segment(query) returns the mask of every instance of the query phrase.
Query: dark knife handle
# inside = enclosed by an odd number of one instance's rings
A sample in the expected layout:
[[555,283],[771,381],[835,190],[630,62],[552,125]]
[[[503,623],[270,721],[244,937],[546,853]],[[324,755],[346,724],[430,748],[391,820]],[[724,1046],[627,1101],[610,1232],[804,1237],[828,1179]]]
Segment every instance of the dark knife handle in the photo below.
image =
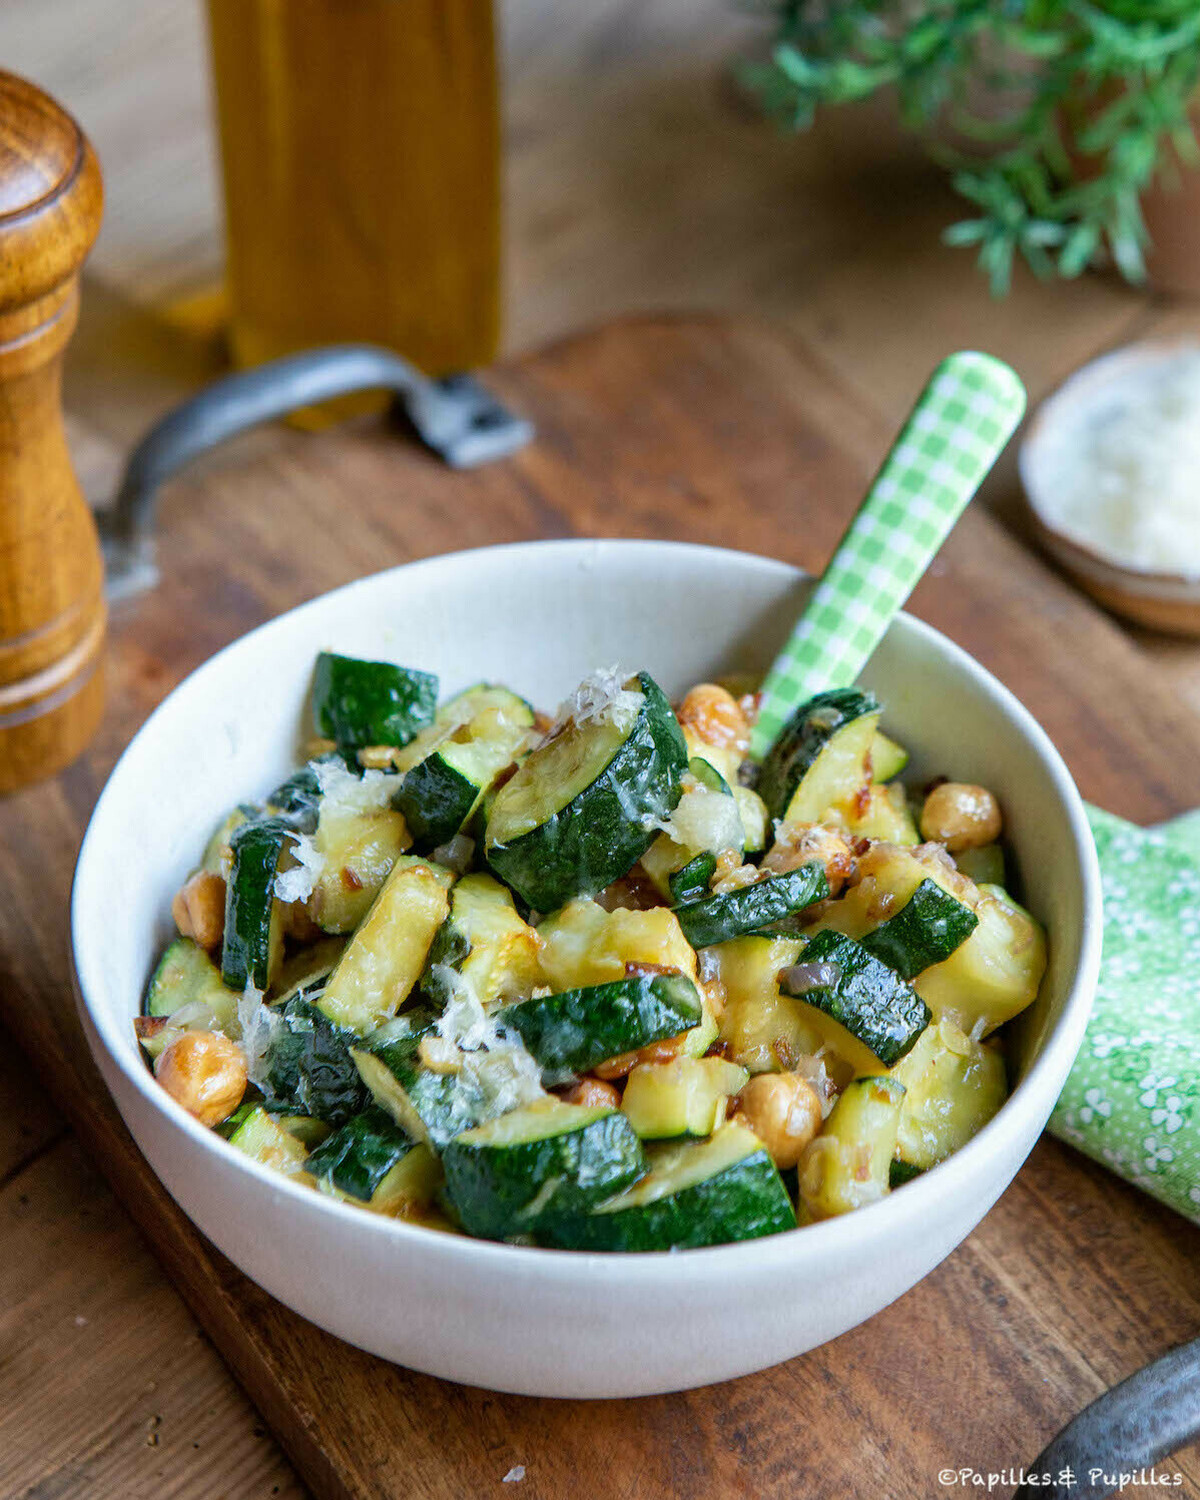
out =
[[[1047,1484],[1025,1483],[1015,1493],[1013,1500],[1102,1500],[1114,1490],[1102,1477],[1152,1468],[1161,1459],[1200,1439],[1200,1338],[1171,1351],[1106,1392],[1072,1420],[1025,1472],[1031,1476],[1050,1475]],[[1099,1471],[1099,1479],[1090,1479],[1091,1471]],[[1069,1470],[1073,1481],[1062,1479]]]

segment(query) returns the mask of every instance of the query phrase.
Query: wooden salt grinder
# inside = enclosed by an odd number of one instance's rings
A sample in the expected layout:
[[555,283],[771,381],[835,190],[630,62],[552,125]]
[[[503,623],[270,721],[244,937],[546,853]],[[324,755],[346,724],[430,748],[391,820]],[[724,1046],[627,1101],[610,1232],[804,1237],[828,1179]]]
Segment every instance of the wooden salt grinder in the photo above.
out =
[[106,618],[102,563],[95,526],[71,466],[61,412],[61,361],[77,320],[80,267],[96,236],[103,208],[101,176],[93,150],[75,121],[41,90],[11,73],[0,71],[0,792],[8,792],[59,770],[77,756],[94,732],[103,707],[102,656]]

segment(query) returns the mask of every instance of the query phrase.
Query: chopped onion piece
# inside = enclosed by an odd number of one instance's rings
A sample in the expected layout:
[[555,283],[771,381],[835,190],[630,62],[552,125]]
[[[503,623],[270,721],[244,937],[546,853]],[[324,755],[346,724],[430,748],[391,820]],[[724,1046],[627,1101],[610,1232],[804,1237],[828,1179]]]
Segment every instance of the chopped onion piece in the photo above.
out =
[[216,1017],[209,1005],[202,1001],[191,1001],[174,1011],[167,1019],[167,1023],[172,1029],[187,1030],[213,1030]]
[[475,849],[475,841],[460,832],[444,844],[433,850],[430,857],[437,863],[461,875],[470,869]]
[[798,996],[810,990],[834,988],[839,983],[842,976],[841,965],[828,961],[806,963],[800,962],[780,972],[779,983],[790,994]]

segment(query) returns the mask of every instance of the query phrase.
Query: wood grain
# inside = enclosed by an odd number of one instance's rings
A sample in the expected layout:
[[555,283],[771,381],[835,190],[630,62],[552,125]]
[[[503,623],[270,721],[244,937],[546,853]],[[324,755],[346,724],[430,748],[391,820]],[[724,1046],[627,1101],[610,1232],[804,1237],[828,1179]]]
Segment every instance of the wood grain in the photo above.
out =
[[[1200,330],[1200,309],[1158,305],[1114,282],[1088,277],[1068,288],[1019,277],[1012,299],[994,304],[965,254],[940,247],[937,231],[958,209],[940,177],[876,110],[835,112],[808,138],[795,139],[762,125],[729,87],[730,67],[763,33],[751,10],[720,0],[601,0],[581,7],[548,0],[499,0],[504,77],[507,294],[505,348],[517,351],[627,308],[715,308],[768,315],[821,357],[850,449],[877,455],[869,414],[895,422],[921,373],[951,346],[995,347],[1016,362],[1035,397],[1081,360],[1168,317],[1180,331]],[[5,63],[46,86],[84,123],[104,164],[108,212],[87,272],[81,319],[64,372],[68,436],[80,481],[93,504],[111,496],[126,451],[152,420],[222,368],[211,309],[221,273],[219,191],[201,6],[190,0],[134,6],[112,0],[5,0],[3,28]],[[112,1323],[143,1328],[142,1341],[125,1341],[125,1370],[109,1364],[75,1387],[78,1406],[116,1431],[126,1392],[155,1353],[153,1322],[125,1270],[148,1256],[133,1230],[98,1244],[76,1220],[71,1235],[56,1208],[77,1190],[65,1147],[37,1158],[46,1193],[29,1198],[19,1160],[0,1181],[0,1206],[21,1199],[31,1234],[53,1235],[77,1274],[48,1282],[23,1314],[51,1327],[77,1309],[84,1266],[99,1263],[126,1299],[110,1303]],[[182,1500],[269,1494],[296,1481],[206,1341],[188,1340],[181,1351],[181,1381],[221,1415],[219,1441],[172,1447],[168,1491]],[[50,1360],[14,1379],[0,1356],[0,1409],[23,1408],[27,1421],[5,1430],[6,1490],[62,1485],[43,1459],[71,1418],[55,1398],[61,1367]],[[1200,713],[1200,651],[1142,633],[1136,643],[1156,678]],[[158,1494],[147,1466],[156,1454],[137,1441],[117,1445],[104,1477],[111,1495]],[[0,1058],[0,1120],[32,1118],[19,1051],[7,1067]],[[987,494],[1015,522],[1010,464]],[[259,448],[254,441],[226,451],[219,466],[233,469]],[[259,1478],[237,1482],[244,1451],[260,1454]],[[165,1280],[160,1305],[188,1324]],[[762,345],[760,355],[786,365],[789,349]],[[41,1095],[43,1119],[57,1133],[62,1119]]]
[[[163,587],[114,619],[111,712],[91,753],[61,777],[0,806],[0,975],[4,1018],[314,1492],[321,1497],[455,1496],[491,1490],[514,1464],[527,1468],[520,1494],[538,1496],[935,1494],[935,1472],[948,1463],[995,1469],[1030,1459],[1069,1415],[1111,1382],[1200,1329],[1199,1231],[1052,1141],[1042,1142],[1006,1197],[960,1250],[902,1301],[836,1343],[760,1376],[699,1392],[635,1402],[559,1403],[491,1395],[390,1368],[315,1331],[247,1283],[183,1222],[123,1133],[86,1057],[68,996],[63,917],[74,845],[108,766],[134,726],[186,671],[249,625],[360,572],[460,545],[543,535],[678,535],[820,564],[887,439],[886,425],[803,346],[760,325],[712,319],[627,321],[501,369],[495,383],[539,424],[539,442],[514,460],[475,473],[451,474],[370,422],[321,437],[274,433],[240,466],[218,463],[174,485],[164,498]],[[1086,793],[1122,813],[1152,819],[1200,801],[1200,727],[1120,631],[978,511],[968,516],[914,603],[1020,692],[1065,752]],[[1200,1461],[1177,1460],[1191,1487],[1200,1486]],[[42,879],[22,879],[32,860]]]
[[12,73],[0,72],[0,793],[53,773],[74,758],[95,729],[103,704],[101,662],[105,623],[101,561],[95,527],[74,474],[66,444],[60,398],[62,356],[77,319],[79,270],[99,228],[102,192],[97,160],[77,124],[46,94]]
[[[30,1162],[0,1208],[0,1231],[8,1251],[0,1265],[0,1383],[6,1398],[0,1405],[0,1494],[8,1496],[95,1497],[148,1500],[175,1494],[191,1466],[206,1472],[205,1495],[233,1500],[272,1495],[297,1500],[303,1493],[259,1419],[238,1423],[244,1398],[203,1334],[199,1332],[130,1222],[78,1146],[60,1127],[57,1143]],[[75,1252],[80,1243],[89,1251],[82,1259]]]

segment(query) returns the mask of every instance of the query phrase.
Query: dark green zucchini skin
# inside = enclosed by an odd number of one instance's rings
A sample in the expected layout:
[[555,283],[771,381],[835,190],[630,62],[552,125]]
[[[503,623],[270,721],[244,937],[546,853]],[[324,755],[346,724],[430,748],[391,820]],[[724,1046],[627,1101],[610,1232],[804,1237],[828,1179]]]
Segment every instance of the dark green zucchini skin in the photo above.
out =
[[222,980],[229,988],[241,991],[248,982],[261,991],[269,987],[274,883],[282,848],[292,832],[287,822],[279,818],[262,818],[239,824],[230,837],[232,863],[226,894],[226,910],[222,957]]
[[[534,722],[534,712],[528,702],[498,685],[480,684],[456,696],[438,712],[434,725],[458,723],[465,709],[470,715],[460,723],[472,736],[472,750],[481,753],[464,755],[453,741],[436,744],[426,756],[405,773],[392,803],[403,815],[417,851],[426,852],[444,844],[471,823],[474,815],[498,778],[513,762]],[[493,714],[500,708],[505,722],[478,729],[476,716]]]
[[459,1075],[445,1075],[422,1069],[414,1074],[406,1090],[413,1108],[424,1125],[430,1145],[437,1151],[442,1151],[454,1136],[480,1123],[486,1112],[486,1100]]
[[977,914],[932,880],[924,879],[904,907],[859,941],[866,950],[898,973],[903,980],[911,980],[926,969],[947,959],[968,938],[978,925]]
[[413,1143],[388,1114],[377,1106],[372,1105],[350,1119],[310,1153],[306,1165],[307,1170],[315,1176],[325,1178],[341,1191],[368,1203],[386,1174],[413,1148]]
[[213,1127],[214,1131],[224,1139],[228,1140],[235,1134],[237,1130],[253,1113],[256,1109],[263,1107],[257,1102],[252,1100],[243,1103],[227,1119]]
[[281,816],[285,818],[299,831],[310,833],[316,829],[320,796],[320,790],[315,771],[311,765],[305,765],[287,778],[269,794],[265,803]]
[[702,948],[774,926],[828,895],[829,887],[823,867],[815,860],[783,875],[777,875],[733,891],[715,894],[675,907],[676,915],[686,938],[693,948]]
[[730,788],[722,775],[707,761],[697,756],[690,759],[688,763],[688,771],[706,790],[726,795],[731,795]]
[[545,1220],[583,1216],[593,1204],[628,1187],[645,1172],[645,1159],[640,1142],[626,1117],[616,1109],[578,1130],[496,1148],[473,1144],[464,1136],[448,1142],[442,1154],[447,1196],[465,1229],[481,1237],[499,1239],[533,1231]]
[[361,777],[361,769],[355,759],[349,759],[336,752],[330,752],[301,767],[290,775],[266,797],[265,804],[271,812],[285,819],[298,832],[313,833],[317,825],[321,795],[320,785],[315,767],[319,764],[333,763]]
[[382,1032],[374,1033],[356,1041],[355,1046],[384,1060],[395,1077],[403,1082],[421,1066],[417,1059],[420,1040],[436,1028],[438,1012],[430,1006],[418,1004],[406,1008],[402,1019],[407,1023],[407,1030],[394,1037]]
[[879,711],[880,705],[873,695],[857,688],[830,689],[817,694],[796,710],[782,728],[763,761],[756,789],[766,804],[772,818],[783,818],[801,779],[835,733],[856,718]]
[[191,1001],[209,1002],[218,1018],[229,1007],[236,1008],[237,994],[222,985],[220,974],[206,952],[191,939],[179,937],[169,944],[157,964],[147,989],[142,1011],[148,1016],[167,1017]]
[[710,881],[716,869],[716,856],[710,852],[702,852],[667,878],[673,905],[680,905],[700,898],[707,895]]
[[890,1163],[889,1172],[889,1189],[893,1190],[922,1175],[923,1169],[901,1160],[895,1159]]
[[517,1031],[529,1051],[547,1074],[583,1073],[602,1062],[683,1033],[698,1024],[702,1017],[701,999],[695,985],[683,974],[643,975],[524,1000],[506,1007],[499,1018],[504,1026]]
[[452,910],[436,933],[426,961],[426,966],[418,983],[419,992],[432,1008],[440,1013],[451,998],[452,984],[439,969],[459,970],[471,951],[470,939],[455,922]]
[[799,989],[789,983],[787,969],[779,976],[781,992],[802,1000],[831,1016],[867,1047],[885,1067],[890,1067],[909,1051],[932,1018],[927,1005],[899,975],[857,941],[831,930],[817,933],[804,948],[802,965],[825,963],[836,967],[837,977],[830,985]]
[[487,1101],[462,1075],[436,1073],[424,1066],[418,1055],[420,1040],[436,1026],[437,1016],[429,1009],[417,1007],[405,1012],[411,1027],[406,1034],[381,1040],[356,1038],[354,1044],[359,1051],[370,1054],[385,1066],[403,1097],[406,1108],[400,1124],[412,1134],[419,1135],[423,1129],[431,1146],[440,1153],[453,1137],[479,1123],[484,1117]]
[[433,721],[437,703],[438,677],[389,663],[362,660],[323,652],[317,657],[312,690],[313,721],[317,734],[333,739],[341,751],[354,751],[372,745],[402,746]]
[[370,1100],[350,1053],[349,1048],[359,1041],[356,1034],[335,1024],[303,993],[288,1001],[277,1013],[279,1021],[265,1054],[262,1088],[269,1108],[311,1115],[338,1127],[362,1111]]
[[601,774],[578,795],[536,827],[508,843],[488,843],[486,857],[494,873],[523,898],[530,908],[543,912],[554,911],[576,896],[591,896],[627,873],[658,835],[644,820],[665,817],[677,806],[688,761],[686,742],[667,698],[648,673],[636,674],[644,699],[635,727]]
[[407,773],[392,803],[403,815],[417,850],[428,851],[448,841],[463,827],[478,799],[480,790],[460,774],[448,768],[438,771],[435,756],[430,756]]
[[779,1174],[765,1149],[743,1158],[717,1175],[654,1202],[617,1212],[596,1212],[575,1216],[548,1217],[537,1230],[538,1243],[557,1248],[597,1251],[646,1252],[703,1247],[761,1237],[796,1228],[795,1212]]

